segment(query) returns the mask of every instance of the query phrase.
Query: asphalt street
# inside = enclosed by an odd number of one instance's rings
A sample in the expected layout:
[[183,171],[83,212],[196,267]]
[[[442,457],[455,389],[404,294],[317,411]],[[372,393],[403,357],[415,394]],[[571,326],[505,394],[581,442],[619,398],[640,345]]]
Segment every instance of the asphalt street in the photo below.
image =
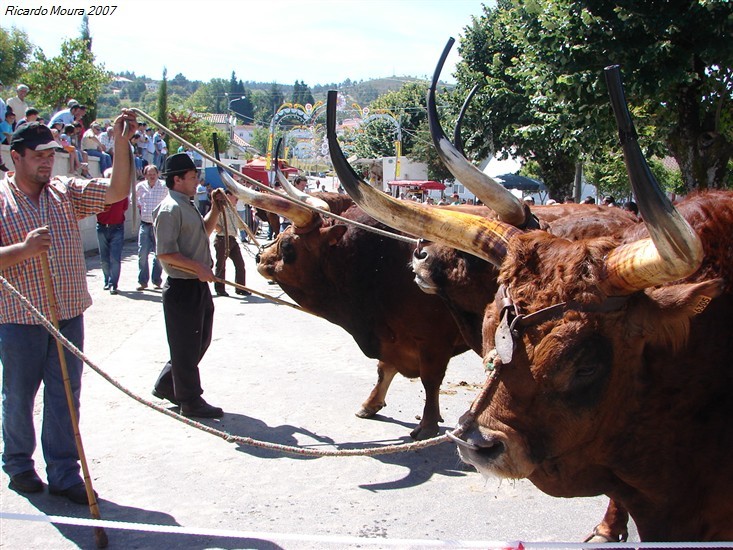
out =
[[[102,519],[125,523],[123,528],[106,528],[110,548],[140,549],[263,548],[267,549],[471,547],[471,541],[581,541],[602,518],[608,501],[605,497],[561,499],[546,496],[526,481],[487,480],[459,460],[454,444],[445,443],[417,451],[375,456],[317,458],[289,454],[228,441],[182,423],[131,398],[88,367],[84,373],[80,427],[93,484],[99,494]],[[349,334],[327,321],[256,296],[229,297],[214,297],[216,310],[212,345],[200,365],[206,400],[225,409],[224,418],[203,423],[235,435],[273,443],[317,449],[363,449],[407,442],[422,410],[424,392],[419,381],[396,377],[387,398],[388,406],[373,420],[354,416],[376,381],[376,361],[363,356]],[[156,405],[168,406],[150,395],[155,378],[168,357],[160,290],[136,291],[137,261],[135,243],[125,244],[119,295],[104,292],[98,255],[88,257],[88,282],[95,304],[86,312],[86,356],[119,384]],[[2,509],[0,548],[41,549],[95,548],[91,527],[43,522],[43,516],[90,518],[88,509],[47,493],[20,495],[7,488],[7,477],[0,490]],[[471,402],[484,377],[480,359],[470,351],[451,360],[441,394],[443,430],[451,428]],[[248,286],[273,296],[287,298],[276,285],[268,285],[254,267],[254,246],[245,252]],[[40,447],[35,455],[38,473],[46,480]],[[40,394],[35,409],[38,429],[42,407]],[[146,524],[133,529],[128,523]]]

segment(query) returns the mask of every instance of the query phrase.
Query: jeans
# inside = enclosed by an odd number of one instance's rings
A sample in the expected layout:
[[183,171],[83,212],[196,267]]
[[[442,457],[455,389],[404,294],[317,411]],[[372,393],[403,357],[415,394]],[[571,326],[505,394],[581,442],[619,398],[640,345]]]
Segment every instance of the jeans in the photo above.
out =
[[124,224],[106,225],[97,223],[97,235],[100,254],[101,265],[104,277],[104,284],[105,288],[111,287],[117,289],[120,273],[121,259],[124,237]]
[[109,154],[93,149],[86,149],[87,155],[96,157],[100,159],[99,164],[100,172],[104,175],[105,170],[112,166],[112,160]]
[[[162,283],[162,267],[155,254],[156,248],[154,229],[152,224],[141,222],[138,235],[138,260],[139,270],[138,283],[141,285],[147,285],[150,278],[154,284],[160,286]],[[152,278],[149,274],[148,257],[151,252],[154,256],[152,270]]]
[[[33,417],[34,401],[41,383],[44,383],[43,400],[44,398],[41,441],[49,486],[57,490],[63,490],[81,482],[77,450],[63,382],[56,342],[53,336],[41,325],[0,324],[0,360],[3,366],[2,397],[2,426],[4,445],[2,457],[3,470],[10,476],[34,469],[33,453],[36,445]],[[65,356],[75,405],[78,413],[83,363],[66,349]],[[60,321],[61,333],[76,346],[82,350],[84,337],[83,314],[71,319]]]
[[[220,279],[225,279],[226,273],[226,260],[227,256],[231,260],[235,267],[235,282],[240,285],[246,286],[246,274],[244,262],[239,244],[233,235],[228,235],[228,240],[223,236],[217,235],[214,241],[214,245],[216,258],[215,269],[215,276]],[[214,286],[217,293],[225,292],[225,284],[215,281]]]

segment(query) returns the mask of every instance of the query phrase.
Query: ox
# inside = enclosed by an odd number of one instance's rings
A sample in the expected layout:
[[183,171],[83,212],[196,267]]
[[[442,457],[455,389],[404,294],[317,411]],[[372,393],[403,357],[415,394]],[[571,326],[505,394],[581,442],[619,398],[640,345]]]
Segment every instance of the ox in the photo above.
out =
[[[378,382],[356,415],[365,418],[372,417],[384,406],[388,388],[397,372],[409,378],[420,378],[426,393],[424,410],[418,426],[410,433],[413,438],[424,439],[437,435],[440,418],[439,391],[450,358],[468,349],[457,327],[439,298],[422,293],[413,282],[409,263],[413,247],[410,243],[382,236],[350,224],[340,223],[271,194],[264,194],[239,186],[229,178],[226,185],[246,202],[289,218],[294,222],[273,243],[262,250],[258,257],[258,271],[266,278],[277,282],[284,291],[306,310],[344,328],[354,339],[366,356],[378,359]],[[334,193],[314,193],[308,200],[316,206],[369,226],[389,229],[367,215],[346,196]]]
[[424,234],[490,261],[499,267],[502,290],[487,310],[484,324],[485,360],[493,370],[486,389],[462,420],[458,433],[461,456],[480,471],[515,478],[526,477],[548,494],[567,497],[606,494],[630,512],[643,540],[730,540],[733,536],[733,469],[729,459],[733,445],[733,395],[731,277],[733,269],[729,228],[733,220],[733,195],[721,191],[691,197],[676,211],[656,185],[640,154],[631,122],[617,90],[614,103],[630,176],[650,237],[639,240],[638,228],[627,232],[621,244],[607,237],[573,242],[541,232],[522,233],[504,223],[445,215],[409,204],[408,213],[384,210],[384,197],[361,188],[363,202],[391,224],[400,217],[422,225]]

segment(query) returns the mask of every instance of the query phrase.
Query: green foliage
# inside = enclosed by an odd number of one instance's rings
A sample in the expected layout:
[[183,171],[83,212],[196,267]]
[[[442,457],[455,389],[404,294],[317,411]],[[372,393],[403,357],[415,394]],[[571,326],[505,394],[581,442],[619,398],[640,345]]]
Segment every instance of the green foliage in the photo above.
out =
[[294,104],[298,104],[302,106],[309,104],[313,105],[315,101],[309,87],[303,82],[302,83],[296,80],[293,87],[293,91],[291,101]]
[[35,48],[29,40],[28,35],[23,31],[13,27],[10,30],[0,27],[0,79],[6,87],[19,82],[20,75],[26,70],[30,61]]
[[[176,134],[192,144],[200,143],[206,151],[213,155],[213,138],[212,134],[216,133],[219,149],[221,151],[225,151],[229,148],[230,139],[227,133],[217,129],[213,124],[201,119],[192,113],[188,112],[171,110],[169,113],[169,122],[168,127]],[[170,136],[169,141],[169,151],[176,151],[182,143]]]
[[[632,3],[583,0],[499,0],[495,9],[484,7],[484,14],[468,27],[460,49],[464,59],[458,66],[458,78],[464,93],[477,81],[485,85],[476,102],[482,113],[490,113],[496,149],[512,147],[528,159],[548,145],[568,157],[597,157],[615,144],[616,136],[602,69],[610,64],[621,64],[626,90],[637,126],[644,134],[643,148],[654,154],[673,154],[682,168],[686,189],[721,185],[733,147],[726,126],[732,106],[733,80],[733,3],[722,0],[652,0]],[[479,134],[487,122],[478,122],[469,118],[465,124]]]
[[41,50],[36,50],[35,59],[30,65],[28,72],[23,75],[23,81],[33,89],[34,105],[42,111],[55,112],[66,107],[67,100],[73,98],[85,105],[95,105],[103,87],[110,81],[110,73],[104,69],[103,65],[95,65],[93,53],[86,48],[85,42],[81,39],[72,39],[62,42],[60,56],[48,59]]
[[157,105],[157,113],[156,118],[163,126],[167,126],[168,116],[168,103],[167,80],[167,69],[164,68],[161,82],[158,90]]

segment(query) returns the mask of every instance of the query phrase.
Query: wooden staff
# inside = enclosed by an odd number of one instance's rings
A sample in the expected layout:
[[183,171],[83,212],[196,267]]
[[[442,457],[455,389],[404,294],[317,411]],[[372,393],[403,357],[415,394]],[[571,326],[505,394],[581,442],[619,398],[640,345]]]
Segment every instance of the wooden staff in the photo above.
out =
[[[79,427],[77,412],[65,357],[65,350],[60,340],[56,337],[57,351],[61,367],[66,397],[78,454],[80,459],[90,512],[93,519],[101,519],[95,492],[93,488],[85,455]],[[42,269],[46,294],[50,305],[51,320],[54,327],[59,331],[59,325],[57,311],[58,307],[53,289],[47,251],[41,255]],[[108,539],[103,527],[94,527],[95,540],[97,548],[106,548],[108,544]]]

